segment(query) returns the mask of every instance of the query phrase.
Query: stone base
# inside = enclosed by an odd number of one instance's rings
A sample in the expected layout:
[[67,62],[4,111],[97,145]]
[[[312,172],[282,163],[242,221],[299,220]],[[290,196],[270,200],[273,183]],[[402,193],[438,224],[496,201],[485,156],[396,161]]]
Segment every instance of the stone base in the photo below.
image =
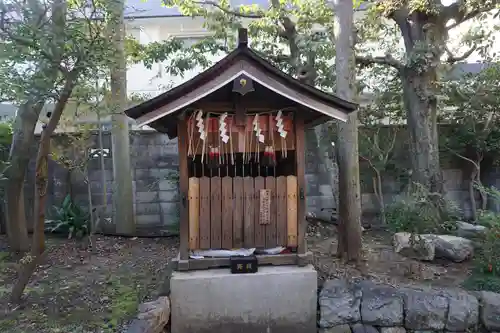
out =
[[171,279],[171,333],[302,333],[316,333],[317,299],[317,273],[312,265],[303,267],[291,266],[267,266],[259,267],[259,272],[254,274],[231,274],[229,269],[216,269],[201,271],[173,272]]

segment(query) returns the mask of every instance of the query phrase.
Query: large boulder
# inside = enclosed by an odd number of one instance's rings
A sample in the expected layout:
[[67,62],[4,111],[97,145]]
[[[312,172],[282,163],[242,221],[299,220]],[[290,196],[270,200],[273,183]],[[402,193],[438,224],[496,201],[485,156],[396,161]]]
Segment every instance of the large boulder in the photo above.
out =
[[487,232],[487,228],[485,226],[477,225],[465,222],[459,221],[456,224],[457,228],[456,232],[457,236],[466,238],[474,240],[482,237]]
[[435,246],[433,240],[406,232],[399,232],[394,234],[393,239],[393,243],[394,251],[406,257],[419,260],[426,261],[430,261],[434,260],[435,254]]
[[347,281],[339,279],[333,279],[325,282],[319,296],[320,316],[320,320],[319,324],[320,328],[329,328],[345,324],[355,323],[361,320],[360,310],[361,300],[361,290],[353,288],[351,286]]
[[471,258],[474,252],[474,245],[472,241],[468,239],[461,237],[449,235],[432,235],[428,234],[421,237],[425,238],[434,243],[435,251],[435,256],[441,258],[447,259],[456,262],[461,262]]

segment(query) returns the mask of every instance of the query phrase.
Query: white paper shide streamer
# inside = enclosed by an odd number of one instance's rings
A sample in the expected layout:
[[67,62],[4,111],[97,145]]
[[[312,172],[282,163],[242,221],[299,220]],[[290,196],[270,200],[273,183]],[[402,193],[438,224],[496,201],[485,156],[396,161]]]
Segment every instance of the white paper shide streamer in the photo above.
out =
[[276,119],[276,124],[277,130],[280,135],[282,138],[286,138],[287,134],[287,131],[284,130],[284,127],[282,115],[282,111],[281,110],[277,112]]
[[202,118],[203,114],[203,111],[199,110],[196,116],[196,125],[200,134],[200,139],[204,141],[206,140],[207,134],[206,134],[204,122]]
[[221,139],[223,143],[227,143],[229,141],[229,137],[227,133],[227,125],[225,121],[228,115],[227,112],[223,114],[222,114],[219,119],[219,131]]
[[256,114],[253,123],[253,128],[258,141],[261,143],[263,143],[265,142],[265,138],[260,127],[259,117],[258,114]]

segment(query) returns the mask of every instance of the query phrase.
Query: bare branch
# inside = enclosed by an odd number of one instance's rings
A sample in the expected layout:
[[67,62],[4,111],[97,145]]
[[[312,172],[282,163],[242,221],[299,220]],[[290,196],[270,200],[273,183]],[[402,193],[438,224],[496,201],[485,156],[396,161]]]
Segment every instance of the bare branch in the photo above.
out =
[[482,13],[495,9],[500,2],[497,0],[489,1],[485,1],[482,7],[479,3],[476,9],[467,12],[467,9],[465,5],[466,0],[462,0],[445,7],[442,13],[444,22],[447,22],[454,19],[454,22],[446,26],[446,30],[450,30],[471,19],[472,19]]
[[462,61],[468,58],[477,48],[477,44],[474,44],[470,49],[460,56],[454,56],[453,54],[446,45],[444,45],[444,49],[448,56],[448,58],[446,61],[451,64],[453,63]]
[[403,64],[389,54],[384,55],[386,56],[380,57],[360,56],[356,56],[355,59],[356,59],[356,63],[362,67],[365,67],[370,66],[376,64],[384,65],[392,67],[398,70],[400,70],[403,68]]

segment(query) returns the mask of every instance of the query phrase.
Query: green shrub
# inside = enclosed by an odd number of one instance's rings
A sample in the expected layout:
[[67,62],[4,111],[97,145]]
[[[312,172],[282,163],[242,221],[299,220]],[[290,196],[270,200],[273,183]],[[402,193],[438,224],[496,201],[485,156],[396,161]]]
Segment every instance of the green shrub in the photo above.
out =
[[68,239],[73,237],[80,238],[89,233],[90,215],[79,206],[74,203],[69,195],[67,195],[59,207],[55,206],[53,208],[52,220],[46,221],[45,226],[47,231],[54,233],[62,233],[67,235]]
[[419,184],[414,184],[413,188],[409,191],[407,197],[388,206],[386,210],[386,220],[389,228],[394,232],[409,232],[413,234],[430,233],[452,233],[456,228],[456,222],[461,215],[460,209],[452,202],[444,198],[441,194],[429,192],[426,188]]
[[[463,286],[468,289],[477,290],[484,290],[496,292],[500,292],[500,214],[492,211],[479,211],[477,217],[477,223],[488,228],[488,231],[479,240],[479,245],[474,256],[472,273],[469,279],[464,282]],[[494,188],[481,188],[495,201],[500,201],[500,191]]]

